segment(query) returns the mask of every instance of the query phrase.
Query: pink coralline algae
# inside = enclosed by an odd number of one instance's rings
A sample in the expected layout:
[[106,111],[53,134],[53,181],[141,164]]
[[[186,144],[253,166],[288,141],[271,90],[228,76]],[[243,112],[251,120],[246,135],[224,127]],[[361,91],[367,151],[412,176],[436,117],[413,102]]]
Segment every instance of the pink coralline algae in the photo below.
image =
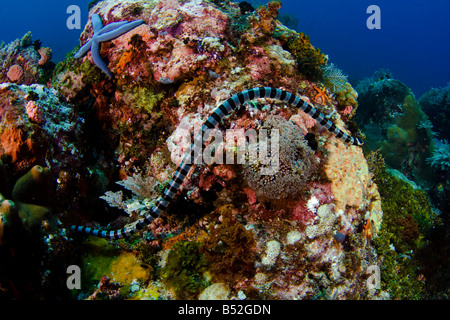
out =
[[[151,54],[149,61],[153,70],[154,79],[161,82],[161,79],[168,79],[173,82],[179,81],[191,75],[195,75],[195,71],[213,67],[227,48],[219,42],[226,29],[228,17],[219,10],[200,2],[185,2],[181,7],[178,1],[173,0],[169,1],[159,2],[146,22],[158,31],[145,30],[142,39],[148,39],[147,44],[148,49]],[[116,40],[116,45],[120,46],[120,40]],[[115,55],[121,53],[116,51]],[[113,62],[114,57],[110,57]],[[127,41],[126,36],[123,40]]]
[[307,201],[303,200],[301,200],[293,206],[291,219],[299,221],[304,227],[313,223],[315,218],[315,214],[307,205]]
[[353,107],[351,106],[346,106],[344,110],[341,111],[341,114],[346,116],[351,114],[352,113]]
[[26,112],[30,120],[35,123],[40,124],[42,123],[44,119],[43,116],[44,113],[42,109],[33,101],[29,101],[26,106]]
[[[117,73],[122,73],[122,66],[124,55],[131,60],[125,73],[133,77],[140,76],[145,77],[149,76],[148,70],[152,70],[153,80],[163,84],[175,82],[196,74],[197,70],[203,71],[207,68],[213,68],[228,48],[220,42],[227,30],[228,16],[217,8],[201,1],[188,1],[181,4],[176,0],[154,1],[148,2],[138,1],[134,4],[149,16],[139,15],[147,24],[138,27],[110,42],[117,49],[108,51],[109,69]],[[120,19],[117,13],[126,10],[128,4],[124,4],[119,1],[111,1],[108,6],[95,6],[92,11],[99,14],[103,21],[113,22]],[[132,57],[127,53],[135,47],[136,42],[133,38],[138,33],[144,46],[139,49],[148,51],[146,62]],[[87,27],[81,38],[82,42],[86,41],[91,33],[91,26]]]
[[301,128],[303,136],[304,135],[306,135],[309,131],[309,129],[313,128],[316,124],[315,120],[310,116],[309,115],[302,112],[298,112],[300,113],[293,115],[290,119],[290,121],[294,122],[297,126]]
[[258,80],[263,79],[265,75],[267,75],[270,71],[271,67],[271,63],[269,57],[265,56],[264,53],[264,49],[260,48],[255,48],[253,54],[254,52],[254,54],[249,62],[248,66],[250,70],[251,75],[254,80]]
[[7,76],[10,81],[15,82],[19,81],[22,78],[23,74],[23,70],[21,66],[16,64],[14,64],[8,69]]

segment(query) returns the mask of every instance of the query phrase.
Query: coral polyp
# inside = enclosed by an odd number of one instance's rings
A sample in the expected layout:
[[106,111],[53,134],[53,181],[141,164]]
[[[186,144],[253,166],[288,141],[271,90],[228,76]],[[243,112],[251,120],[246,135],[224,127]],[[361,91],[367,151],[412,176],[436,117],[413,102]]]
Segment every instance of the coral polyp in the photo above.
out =
[[[263,169],[267,169],[272,165],[266,167],[257,161],[248,161],[243,167],[243,174],[250,186],[256,193],[260,197],[271,199],[281,199],[295,196],[304,189],[308,180],[316,172],[318,160],[304,138],[301,132],[293,122],[287,120],[280,116],[269,116],[262,126],[273,130],[278,130],[279,134],[278,157],[279,162],[276,166],[275,174],[264,174]],[[253,147],[258,149],[258,144]]]

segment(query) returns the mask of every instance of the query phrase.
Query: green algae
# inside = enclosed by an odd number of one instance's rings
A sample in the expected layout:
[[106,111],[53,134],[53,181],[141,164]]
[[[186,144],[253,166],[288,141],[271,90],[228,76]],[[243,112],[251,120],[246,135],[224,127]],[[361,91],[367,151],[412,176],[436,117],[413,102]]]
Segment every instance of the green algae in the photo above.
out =
[[424,298],[425,283],[421,274],[421,269],[423,262],[419,260],[420,251],[426,250],[427,245],[426,234],[436,225],[438,218],[434,212],[428,196],[424,190],[414,188],[411,184],[389,174],[382,159],[378,157],[377,161],[373,161],[371,169],[374,174],[382,202],[383,220],[379,234],[374,240],[374,244],[378,253],[382,258],[381,275],[382,289],[388,291],[393,299],[419,299]]
[[58,88],[59,87],[66,87],[67,89],[71,89],[73,84],[71,78],[67,77],[61,81],[58,79],[58,75],[63,73],[72,72],[76,74],[82,74],[83,78],[83,83],[90,85],[98,83],[102,80],[106,79],[106,75],[99,71],[98,67],[92,63],[89,59],[82,60],[74,58],[74,56],[77,52],[80,46],[76,46],[73,50],[66,54],[65,59],[57,64],[53,70],[52,79],[52,87]]
[[[74,48],[73,47],[72,51],[68,52],[65,56],[64,60],[58,63],[55,68],[53,72],[53,77],[55,80],[56,75],[67,70],[73,69],[74,67],[74,62],[77,60],[73,57],[79,49],[80,47],[78,46]],[[52,83],[53,87],[54,83]]]
[[130,294],[130,287],[134,281],[145,282],[153,278],[153,270],[151,266],[142,263],[136,257],[134,253],[125,251],[115,246],[108,243],[105,239],[94,237],[89,237],[85,243],[86,251],[82,258],[82,291],[92,293],[93,289],[97,286],[102,276],[106,276],[114,281],[124,285],[120,289],[120,295],[126,295]]
[[323,67],[325,67],[327,60],[326,56],[322,53],[320,49],[313,47],[310,42],[309,36],[305,35],[304,33],[300,33],[294,37],[288,42],[287,46],[289,50],[293,55],[296,59],[299,72],[305,76],[308,80],[315,81],[320,81],[323,77]]
[[156,92],[153,88],[149,87],[142,87],[139,86],[126,89],[124,93],[126,95],[131,95],[132,105],[136,110],[141,111],[143,110],[149,114],[152,114],[154,110],[158,105],[161,100],[164,96],[164,94],[160,92],[160,93]]
[[168,255],[167,262],[163,269],[161,271],[161,278],[166,285],[173,289],[178,299],[191,299],[196,297],[208,284],[204,276],[204,272],[206,271],[207,261],[205,260],[200,252],[200,244],[196,242],[179,241],[173,245]]
[[106,78],[106,76],[103,72],[99,72],[99,70],[97,66],[93,64],[90,60],[86,59],[81,64],[77,73],[79,73],[83,74],[83,82],[89,85],[91,85],[97,83]]

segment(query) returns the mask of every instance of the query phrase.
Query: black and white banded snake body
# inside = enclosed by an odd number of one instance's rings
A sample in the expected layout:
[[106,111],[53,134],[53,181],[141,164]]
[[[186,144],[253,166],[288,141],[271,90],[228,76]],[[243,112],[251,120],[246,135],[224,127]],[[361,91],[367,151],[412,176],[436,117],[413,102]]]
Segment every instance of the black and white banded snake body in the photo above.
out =
[[145,213],[143,218],[132,224],[126,226],[120,229],[108,231],[82,226],[72,225],[69,230],[112,240],[124,238],[128,237],[146,227],[167,208],[179,190],[187,175],[194,163],[195,154],[199,154],[199,146],[205,147],[204,142],[204,135],[206,131],[216,128],[224,117],[231,113],[240,106],[249,101],[262,98],[270,98],[285,102],[295,107],[299,107],[302,111],[311,116],[318,123],[338,138],[349,144],[359,146],[363,144],[361,140],[355,137],[350,136],[337,127],[313,106],[306,101],[291,93],[280,89],[269,87],[258,87],[242,91],[234,95],[217,107],[215,110],[204,123],[200,131],[197,133],[191,146],[187,151],[183,160],[177,168],[174,173],[171,180],[166,187],[149,212]]

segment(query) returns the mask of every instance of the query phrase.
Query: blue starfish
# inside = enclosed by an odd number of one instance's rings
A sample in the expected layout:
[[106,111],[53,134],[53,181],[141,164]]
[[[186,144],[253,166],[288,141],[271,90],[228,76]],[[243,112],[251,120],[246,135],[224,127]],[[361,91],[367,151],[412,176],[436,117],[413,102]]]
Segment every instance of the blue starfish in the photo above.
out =
[[91,39],[79,49],[79,51],[73,56],[76,58],[80,58],[86,54],[90,49],[92,57],[94,63],[104,72],[110,77],[113,77],[112,73],[110,72],[106,63],[101,59],[100,54],[100,48],[101,42],[112,40],[116,38],[138,26],[145,22],[142,20],[137,20],[130,22],[125,21],[115,22],[109,24],[103,27],[103,25],[100,16],[97,14],[93,14],[91,18],[93,29],[93,35]]

